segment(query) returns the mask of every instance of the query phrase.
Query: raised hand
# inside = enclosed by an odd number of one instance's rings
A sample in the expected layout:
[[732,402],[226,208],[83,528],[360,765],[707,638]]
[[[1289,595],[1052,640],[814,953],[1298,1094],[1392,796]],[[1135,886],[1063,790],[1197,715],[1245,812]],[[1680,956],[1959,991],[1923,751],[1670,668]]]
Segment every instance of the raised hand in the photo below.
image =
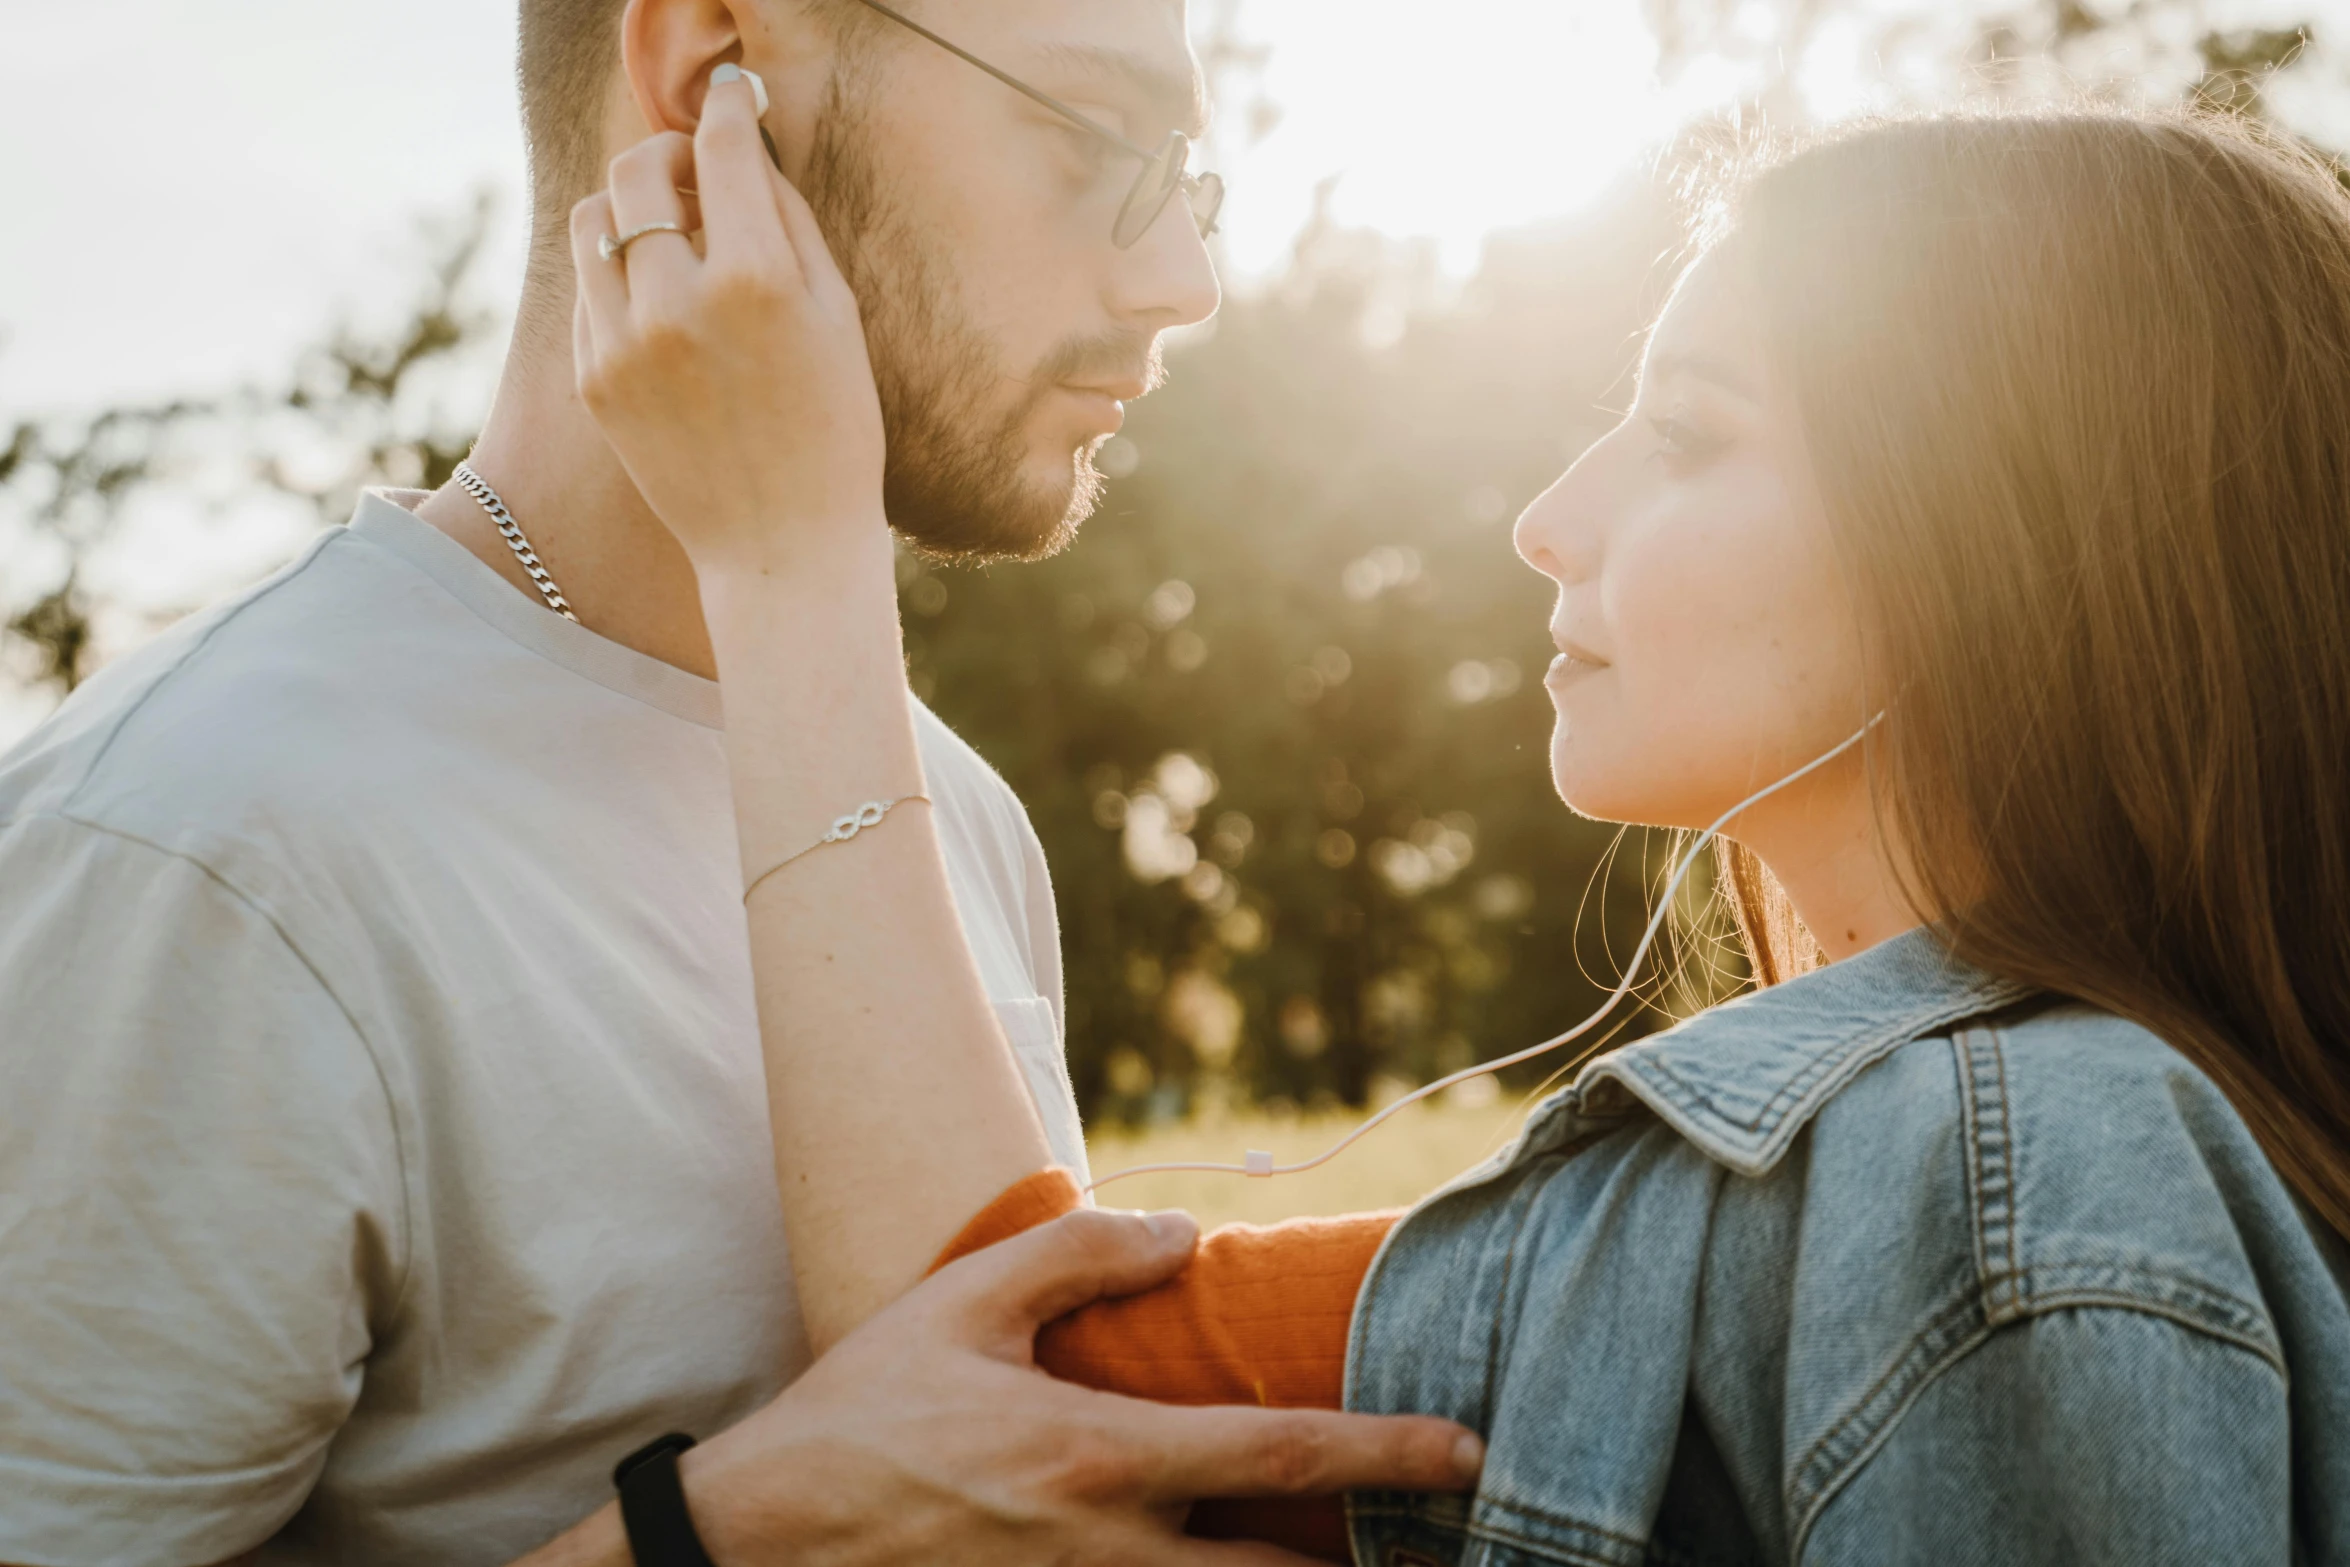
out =
[[[810,1341],[827,1346],[919,1280],[932,1257],[998,1191],[1051,1161],[1040,1122],[957,919],[935,821],[920,805],[897,810],[847,845],[810,852],[839,818],[868,802],[928,795],[905,678],[890,538],[881,507],[884,435],[856,304],[803,201],[765,157],[751,85],[715,72],[696,136],[657,135],[614,160],[610,189],[574,210],[578,379],[582,395],[637,486],[693,562],[720,687],[784,1224]],[[908,1134],[870,1137],[872,1121],[894,1119]]]
[[[573,333],[579,392],[648,504],[679,539],[700,576],[837,572],[846,558],[887,568],[889,548],[882,510],[883,430],[857,307],[805,200],[770,163],[763,147],[752,86],[738,75],[710,87],[696,134],[657,134],[613,161],[609,188],[576,204],[571,227],[578,290]],[[659,223],[677,227],[645,233],[607,260],[603,243]]]

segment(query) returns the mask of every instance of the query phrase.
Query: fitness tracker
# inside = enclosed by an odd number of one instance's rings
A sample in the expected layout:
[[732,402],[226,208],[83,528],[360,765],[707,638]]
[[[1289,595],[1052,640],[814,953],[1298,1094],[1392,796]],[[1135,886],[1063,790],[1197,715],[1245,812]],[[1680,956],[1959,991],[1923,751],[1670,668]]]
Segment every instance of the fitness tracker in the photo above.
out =
[[686,1502],[678,1469],[679,1455],[697,1444],[694,1436],[670,1432],[630,1454],[617,1465],[614,1474],[626,1536],[636,1567],[715,1567],[696,1533]]

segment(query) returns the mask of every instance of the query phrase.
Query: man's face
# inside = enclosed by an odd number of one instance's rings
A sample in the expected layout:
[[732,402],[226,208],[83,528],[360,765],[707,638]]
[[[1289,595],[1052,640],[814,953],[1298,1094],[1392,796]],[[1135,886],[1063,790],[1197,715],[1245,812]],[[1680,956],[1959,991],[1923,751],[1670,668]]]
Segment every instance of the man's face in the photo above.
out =
[[[810,152],[804,186],[861,304],[889,437],[885,502],[893,525],[918,549],[948,559],[1038,558],[1064,546],[1097,502],[1102,482],[1090,458],[1123,420],[1123,405],[1158,382],[1160,333],[1205,319],[1218,305],[1217,282],[1196,226],[1180,195],[1130,249],[1112,244],[1112,224],[1139,165],[922,37],[876,15],[877,32],[855,44],[834,79]],[[909,12],[962,47],[1148,149],[1173,129],[1197,133],[1198,82],[1179,0],[995,0],[949,6],[934,0]]]

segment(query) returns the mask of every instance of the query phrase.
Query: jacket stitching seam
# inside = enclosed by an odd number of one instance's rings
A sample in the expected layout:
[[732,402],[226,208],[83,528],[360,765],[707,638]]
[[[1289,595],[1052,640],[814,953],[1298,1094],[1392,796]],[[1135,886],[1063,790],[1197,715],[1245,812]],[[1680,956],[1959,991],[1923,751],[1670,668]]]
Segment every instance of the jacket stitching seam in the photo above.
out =
[[[2160,1318],[2250,1352],[2283,1378],[2284,1371],[2275,1358],[2262,1347],[2156,1304],[2120,1294],[2100,1301],[2084,1291],[2028,1306],[2007,1322],[1985,1322],[1961,1337],[1923,1372],[1882,1420],[1818,1488],[1802,1509],[1797,1528],[1791,1532],[1790,1563],[1801,1567],[1812,1531],[1829,1504],[1873,1458],[1929,1386],[1997,1334],[2036,1319],[2080,1306],[2112,1308]],[[1806,1466],[1825,1441],[1825,1436],[1807,1455]],[[1837,1425],[1848,1425],[1855,1416],[1849,1415]],[[1933,1330],[1920,1334],[1919,1343]]]
[[[2170,1271],[2092,1260],[2039,1262],[2015,1275],[1996,1277],[2016,1290],[2017,1307],[2010,1320],[2024,1320],[2082,1306],[2112,1307],[2163,1317],[2193,1330],[2242,1345],[2286,1374],[2282,1353],[2268,1328],[2268,1315],[2254,1304],[2197,1279]],[[2092,1273],[2113,1283],[2060,1283],[2050,1287],[2035,1287],[2033,1280],[2070,1273]]]
[[[1359,1516],[1429,1524],[1433,1527],[1455,1529],[1467,1536],[1488,1539],[1545,1551],[1578,1550],[1574,1543],[1546,1538],[1539,1534],[1474,1515],[1457,1524],[1437,1524],[1425,1518],[1421,1508],[1412,1504],[1369,1504],[1358,1509]],[[1636,1552],[1646,1552],[1651,1542],[1529,1504],[1482,1499],[1482,1505],[1521,1515],[1532,1524],[1560,1529]],[[1618,1558],[1588,1556],[1584,1559],[1615,1562]]]
[[[2000,1157],[2003,1188],[2004,1240],[2010,1274],[2021,1274],[2018,1254],[2020,1222],[2015,1165],[2016,1147],[2008,1079],[2005,1069],[2003,1045],[1995,1032],[1986,1039],[1985,1048],[1995,1070],[2000,1120]],[[2014,1304],[2020,1308],[2024,1298],[2023,1283],[2019,1276]]]
[[[2004,1062],[1995,1037],[1965,1030],[1952,1041],[1961,1058],[1962,1119],[1967,1130],[1967,1170],[1975,1235],[1977,1280],[1987,1321],[2011,1314],[2021,1300],[2017,1239],[2012,1129],[2004,1086]],[[1993,1068],[1997,1070],[1997,1126],[1987,1116],[1993,1097]],[[1994,1250],[2004,1254],[2004,1263],[1994,1258]]]
[[1964,1163],[1975,1266],[1978,1279],[1986,1278],[1991,1270],[1988,1264],[1985,1208],[1987,1200],[1983,1187],[1980,1144],[1983,1133],[1975,1097],[1972,1091],[1972,1057],[1967,1035],[1963,1032],[1952,1036],[1953,1064],[1957,1082],[1962,1136],[1968,1155]]
[[1467,1540],[1473,1540],[1541,1553],[1544,1560],[1557,1563],[1564,1567],[1632,1567],[1623,1556],[1594,1554],[1569,1544],[1548,1541],[1477,1525],[1431,1525],[1408,1510],[1383,1511],[1365,1508],[1360,1515],[1368,1519],[1397,1520],[1438,1528]]
[[[1648,1543],[1645,1538],[1628,1535],[1575,1518],[1571,1515],[1516,1502],[1494,1504],[1531,1522],[1584,1534],[1592,1538],[1638,1550],[1646,1550]],[[1466,1527],[1469,1532],[1510,1539],[1532,1545],[1552,1544],[1531,1533],[1472,1515]]]
[[1568,1513],[1557,1511],[1530,1500],[1481,1491],[1465,1528],[1497,1530],[1501,1527],[1481,1519],[1479,1515],[1490,1509],[1512,1514],[1542,1525],[1579,1532],[1638,1549],[1644,1549],[1649,1542],[1644,1538],[1623,1534],[1603,1526],[1587,1522]]
[[2157,1302],[2124,1293],[2081,1288],[2037,1298],[2023,1320],[2053,1315],[2061,1311],[2082,1308],[2118,1309],[2161,1318],[2186,1329],[2241,1348],[2261,1360],[2282,1379],[2290,1375],[2275,1344],[2251,1333],[2210,1319],[2174,1302]]
[[1959,1293],[1932,1316],[1839,1417],[1812,1442],[1792,1471],[1797,1478],[1790,1492],[1791,1500],[1799,1501],[1807,1488],[1800,1476],[1821,1466],[1826,1455],[1848,1428],[1866,1420],[1869,1409],[1876,1404],[1924,1358],[1932,1358],[1934,1341],[1955,1335],[1963,1338],[1962,1326],[1969,1318],[1981,1323],[1980,1307],[1972,1289]]
[[[1899,1422],[1899,1417],[1940,1373],[1986,1339],[1992,1331],[1972,1290],[1958,1296],[1913,1337],[1908,1348],[1874,1380],[1867,1391],[1812,1444],[1794,1470],[1787,1511],[1796,1523],[1790,1534],[1790,1562],[1800,1563],[1812,1528],[1821,1511]],[[1862,1434],[1849,1444],[1842,1439],[1857,1428]],[[1841,1456],[1830,1456],[1833,1448],[1846,1448]],[[1882,1418],[1870,1418],[1881,1405]],[[1805,1477],[1819,1470],[1816,1480]]]
[[[1548,1559],[1617,1567],[1627,1559],[1621,1554],[1603,1553],[1577,1541],[1558,1539],[1504,1522],[1473,1516],[1459,1523],[1431,1521],[1421,1507],[1410,1504],[1369,1504],[1356,1509],[1358,1517],[1410,1523],[1542,1553]],[[1633,1553],[1633,1560],[1662,1567],[1695,1561],[1684,1552],[1658,1547],[1653,1539],[1630,1536],[1574,1517],[1528,1504],[1487,1500],[1483,1504],[1521,1515],[1532,1525],[1577,1535]]]

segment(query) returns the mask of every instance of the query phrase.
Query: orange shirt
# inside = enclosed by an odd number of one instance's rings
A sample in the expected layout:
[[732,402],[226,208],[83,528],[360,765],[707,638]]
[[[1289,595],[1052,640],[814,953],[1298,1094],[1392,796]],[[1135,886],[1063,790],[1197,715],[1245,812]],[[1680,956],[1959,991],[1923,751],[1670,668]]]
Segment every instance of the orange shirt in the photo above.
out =
[[[1274,1226],[1229,1225],[1205,1235],[1191,1264],[1172,1281],[1139,1295],[1096,1303],[1045,1327],[1037,1338],[1037,1362],[1053,1375],[1105,1391],[1184,1405],[1232,1404],[1339,1409],[1342,1404],[1345,1351],[1355,1299],[1375,1253],[1399,1212],[1291,1220]],[[1198,1536],[1267,1540],[1301,1554],[1342,1562],[1351,1560],[1339,1499],[1303,1501],[1210,1501],[1195,1507],[1190,1530]],[[1080,1207],[1083,1193],[1066,1168],[1040,1171],[1009,1188],[969,1223],[932,1266],[939,1267]]]

